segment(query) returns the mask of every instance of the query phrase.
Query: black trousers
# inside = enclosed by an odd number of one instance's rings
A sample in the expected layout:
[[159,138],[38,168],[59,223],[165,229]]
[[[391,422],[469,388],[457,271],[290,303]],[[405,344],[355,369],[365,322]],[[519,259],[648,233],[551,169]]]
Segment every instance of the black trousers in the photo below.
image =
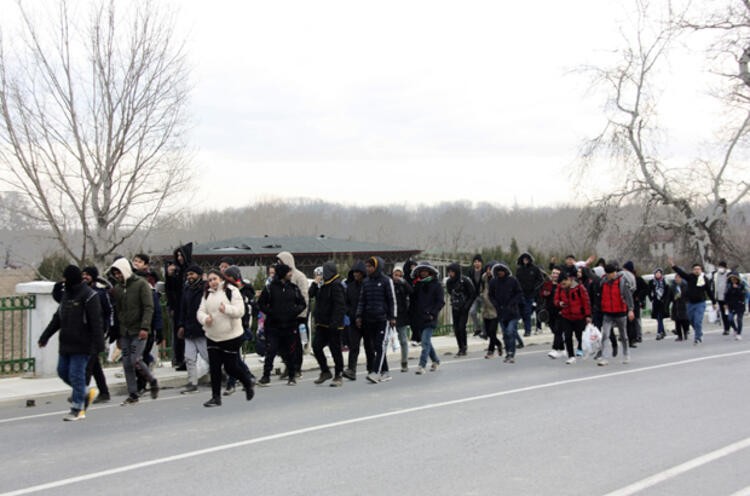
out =
[[349,342],[348,365],[348,370],[356,371],[358,359],[360,351],[360,343],[364,341],[364,349],[366,357],[366,362],[367,370],[370,371],[373,367],[374,356],[372,344],[372,339],[367,328],[363,324],[363,327],[359,328],[355,325],[350,325]]
[[498,319],[496,318],[494,319],[484,319],[485,332],[489,339],[489,343],[488,354],[493,354],[496,348],[497,348],[499,356],[503,354],[503,347],[502,342],[498,339],[497,335],[498,327]]
[[560,317],[558,320],[558,324],[564,337],[565,346],[569,358],[575,357],[575,349],[573,345],[573,334],[575,334],[577,341],[580,344],[582,340],[582,334],[586,326],[586,320],[577,320],[573,321]]
[[277,355],[281,356],[286,365],[290,378],[294,378],[297,372],[296,365],[296,355],[299,350],[300,339],[296,329],[280,330],[266,328],[266,333],[267,347],[264,359],[263,377],[270,378],[274,360]]
[[96,385],[101,395],[109,396],[109,391],[105,376],[97,353],[90,357],[86,370],[86,384],[90,383],[92,375],[95,381]]
[[683,339],[687,339],[688,337],[689,329],[690,325],[689,320],[675,320],[675,329],[677,336]]
[[323,349],[328,346],[334,362],[335,372],[335,376],[340,376],[343,371],[344,363],[341,347],[341,330],[317,326],[315,332],[312,346],[314,354],[322,372],[331,372]]
[[[143,357],[143,365],[149,366],[156,359],[150,354],[154,344],[154,337],[152,333],[149,333],[142,357]],[[137,374],[137,383],[139,391],[145,388],[146,380],[143,375]],[[184,338],[183,340],[183,357],[184,355]]]
[[368,322],[364,321],[362,326],[365,339],[369,336],[371,344],[372,354],[372,364],[368,368],[368,372],[383,373],[389,371],[386,353],[387,349],[386,333],[387,321],[380,321]]
[[239,366],[239,355],[243,337],[241,336],[233,339],[217,342],[207,338],[207,349],[209,357],[209,365],[212,393],[212,398],[220,398],[221,394],[222,378],[222,366],[228,375],[235,377],[241,382],[248,392],[252,387],[251,377],[247,369]]
[[469,316],[469,312],[467,309],[466,311],[453,309],[452,313],[454,334],[458,345],[459,351],[466,351],[467,347],[467,333],[466,328]]

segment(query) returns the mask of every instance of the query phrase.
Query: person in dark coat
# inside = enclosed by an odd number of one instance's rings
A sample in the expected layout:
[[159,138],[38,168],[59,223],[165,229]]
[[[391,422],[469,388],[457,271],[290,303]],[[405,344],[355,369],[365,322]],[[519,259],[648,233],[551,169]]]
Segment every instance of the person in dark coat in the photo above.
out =
[[522,302],[523,293],[517,279],[513,277],[511,272],[507,265],[500,263],[492,268],[493,278],[490,283],[490,298],[498,313],[498,321],[502,330],[506,352],[505,363],[515,363],[516,342],[518,337],[517,332],[518,321],[520,317],[520,306]]
[[[346,312],[346,299],[345,290],[335,262],[326,262],[323,266],[323,272],[320,284],[312,284],[310,288],[310,300],[315,299],[315,308],[313,314],[316,328],[312,345],[313,352],[321,371],[319,377],[315,380],[315,384],[321,384],[332,378],[331,387],[339,387],[343,386],[342,377],[344,362],[341,347],[341,334],[344,330],[344,319]],[[334,369],[335,375],[331,373],[324,351],[327,345],[334,361]]]
[[52,336],[59,331],[59,355],[57,371],[60,378],[72,388],[71,410],[62,420],[73,421],[85,419],[87,406],[94,401],[98,393],[96,388],[86,389],[86,369],[91,356],[104,351],[103,325],[99,298],[96,291],[83,282],[82,271],[76,266],[70,265],[63,271],[64,287],[59,307],[38,342],[38,347],[45,347]]
[[428,357],[432,363],[430,371],[438,371],[440,361],[431,343],[432,334],[437,326],[438,316],[444,305],[444,294],[443,289],[438,279],[438,272],[433,266],[426,262],[417,265],[411,274],[414,282],[414,288],[412,306],[412,326],[420,331],[422,349],[419,360],[419,366],[415,374],[424,375]]
[[[181,300],[182,291],[185,285],[187,269],[192,263],[192,253],[193,243],[188,243],[174,250],[173,255],[173,260],[168,262],[166,267],[165,288],[169,312],[173,323],[178,313]],[[172,359],[173,366],[178,370],[186,370],[186,366],[184,362],[184,339],[180,339],[176,334],[176,326],[173,326],[172,347],[173,356]]]
[[675,323],[675,330],[674,332],[677,336],[676,341],[687,341],[689,330],[689,318],[687,310],[687,297],[688,285],[679,274],[675,274],[674,280],[670,285],[669,301],[670,309],[670,317]]
[[733,271],[729,273],[723,300],[728,313],[727,318],[730,328],[734,330],[736,340],[741,340],[742,336],[743,318],[746,306],[747,292],[742,280],[737,272]]
[[687,282],[688,288],[686,293],[688,318],[694,330],[694,344],[697,345],[702,342],[703,333],[702,329],[706,306],[706,300],[710,300],[714,304],[716,303],[710,279],[704,272],[702,264],[698,263],[693,264],[691,273],[687,273],[685,270],[678,266],[674,265],[671,257],[669,261],[674,271],[681,276],[684,281]]
[[544,278],[541,270],[538,266],[534,264],[534,259],[532,255],[525,252],[520,255],[517,260],[516,276],[523,292],[522,313],[524,328],[524,336],[531,336],[531,316],[533,313],[537,294],[544,282]]
[[401,372],[408,372],[409,337],[409,333],[411,297],[413,290],[412,284],[405,278],[402,266],[396,265],[392,273],[392,277],[395,291],[398,311],[396,321],[396,325],[400,347],[401,357]]
[[651,317],[657,321],[657,334],[656,339],[661,341],[665,336],[664,319],[669,317],[668,309],[670,298],[670,287],[665,280],[662,268],[657,268],[654,272],[652,281],[651,279],[648,284],[649,288],[648,298],[651,300]]
[[482,320],[481,316],[482,310],[482,300],[480,296],[480,287],[484,273],[484,264],[482,254],[476,254],[472,260],[472,265],[468,270],[466,275],[471,281],[474,287],[474,291],[476,296],[470,308],[469,314],[474,328],[473,336],[477,337],[487,338],[486,333],[482,324]]
[[198,382],[200,378],[198,374],[197,361],[199,355],[208,365],[209,361],[206,336],[202,326],[198,320],[197,315],[205,290],[205,283],[202,278],[203,272],[201,267],[195,264],[188,267],[186,271],[186,285],[182,292],[182,300],[179,306],[179,310],[175,324],[178,338],[185,340],[185,359],[188,378],[188,383],[180,394],[189,394],[198,392]]
[[649,287],[645,280],[636,272],[633,261],[626,261],[623,265],[623,269],[631,274],[635,280],[635,285],[633,293],[634,307],[634,311],[635,319],[627,321],[627,331],[630,348],[636,348],[638,343],[642,342],[642,331],[641,312],[645,305],[649,292]]
[[[94,266],[90,266],[82,269],[83,283],[95,290],[99,298],[102,317],[102,328],[105,341],[107,340],[109,332],[113,325],[114,319],[114,309],[109,294],[111,286],[105,279],[99,277],[99,270]],[[111,399],[110,393],[102,367],[98,353],[91,355],[86,372],[86,383],[88,386],[93,376],[99,393],[93,403],[100,403],[109,402]]]
[[449,265],[447,270],[448,276],[446,283],[446,287],[450,300],[452,311],[453,329],[458,348],[456,357],[466,356],[467,352],[467,335],[466,328],[469,316],[469,312],[476,299],[477,289],[470,278],[462,275],[459,263],[453,263]]
[[[353,266],[348,275],[346,283],[346,315],[348,322],[348,327],[347,332],[349,349],[347,367],[343,372],[343,376],[350,380],[356,380],[356,376],[357,364],[360,351],[360,346],[363,339],[363,335],[361,329],[356,326],[356,313],[363,284],[366,274],[366,270],[364,262],[358,261]],[[373,355],[371,341],[364,338],[364,347],[368,371],[372,367]]]

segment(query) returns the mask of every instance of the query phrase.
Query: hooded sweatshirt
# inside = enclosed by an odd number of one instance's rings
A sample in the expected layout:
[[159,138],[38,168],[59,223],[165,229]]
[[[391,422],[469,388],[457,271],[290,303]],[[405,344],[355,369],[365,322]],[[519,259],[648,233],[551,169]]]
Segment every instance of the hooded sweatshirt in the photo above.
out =
[[[525,298],[532,298],[537,294],[543,283],[544,279],[541,270],[534,263],[534,258],[528,253],[522,253],[517,260],[516,277],[522,289]],[[524,258],[530,259],[528,264],[523,263]]]
[[303,296],[305,304],[305,309],[298,316],[298,318],[305,319],[307,316],[307,308],[309,308],[309,282],[306,276],[301,271],[296,268],[294,256],[290,252],[285,251],[278,253],[277,258],[292,269],[292,277],[291,282],[295,284],[299,289]]
[[138,335],[142,329],[150,332],[154,313],[154,301],[151,287],[146,280],[134,274],[129,261],[123,257],[114,262],[110,268],[119,270],[125,279],[123,283],[118,282],[113,289],[113,297],[115,302],[116,316],[119,326],[120,335],[134,337]]
[[[500,263],[494,266],[492,270],[493,277],[491,281],[489,290],[490,298],[498,313],[498,318],[500,322],[506,322],[520,318],[519,306],[522,300],[523,293],[519,283],[512,275],[512,273],[507,265]],[[499,276],[499,272],[505,272],[504,278]]]
[[[414,291],[412,296],[411,309],[411,325],[413,330],[420,332],[424,329],[430,327],[434,328],[437,324],[438,316],[444,305],[444,293],[438,278],[438,274],[436,269],[427,263],[419,264],[413,269],[412,276],[414,283]],[[425,279],[421,279],[420,274],[421,270],[426,270],[430,272],[430,276]]]
[[323,328],[344,329],[344,317],[346,313],[346,299],[345,290],[341,278],[338,273],[336,264],[332,262],[326,262],[323,266],[323,278],[322,285],[317,289],[314,313],[315,325]]
[[103,324],[100,303],[96,292],[85,284],[80,283],[65,288],[61,296],[60,304],[51,321],[39,339],[40,344],[46,345],[51,336],[59,330],[59,354],[78,354],[91,355],[104,351]]
[[379,257],[371,257],[367,260],[375,267],[375,271],[364,280],[361,293],[356,312],[356,317],[368,322],[377,322],[395,320],[397,315],[397,305],[393,281],[388,277],[383,274],[384,260]]
[[[226,341],[242,336],[244,332],[242,318],[245,312],[245,302],[238,288],[233,285],[222,282],[216,290],[207,287],[197,313],[197,318],[202,326],[207,338],[215,342]],[[210,315],[213,321],[210,326],[205,323]],[[225,287],[230,290],[231,298],[227,298]],[[224,312],[219,311],[222,304],[224,304]]]
[[476,291],[473,283],[469,277],[462,276],[459,263],[453,263],[448,266],[448,273],[453,272],[453,277],[449,277],[446,283],[446,288],[450,297],[451,305],[454,311],[463,312],[468,312],[476,298]]

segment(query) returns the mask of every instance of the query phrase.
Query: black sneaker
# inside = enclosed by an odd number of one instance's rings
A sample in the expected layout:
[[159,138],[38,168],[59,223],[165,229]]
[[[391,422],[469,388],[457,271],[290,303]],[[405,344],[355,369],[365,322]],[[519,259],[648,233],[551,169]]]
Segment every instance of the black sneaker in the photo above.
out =
[[263,387],[267,387],[270,385],[270,381],[269,377],[265,376],[264,376],[257,382],[258,386]]
[[159,389],[158,381],[155,378],[154,380],[150,382],[150,395],[152,399],[157,399],[158,397],[160,387]]
[[330,385],[330,387],[341,387],[343,384],[342,376],[340,375],[336,375],[332,381]]
[[344,377],[350,380],[355,381],[356,379],[356,372],[350,369],[345,369],[342,373],[343,377]]
[[314,382],[314,384],[319,385],[333,378],[333,376],[330,371],[324,371],[326,372],[321,372],[319,376]]
[[297,382],[295,378],[290,378],[289,380],[288,378],[287,385],[290,386],[296,386],[297,384]]
[[138,396],[128,396],[121,404],[121,406],[126,406],[133,405],[139,403],[139,399]]
[[181,394],[190,394],[198,392],[198,386],[196,385],[191,384],[187,384],[180,393]]
[[108,393],[101,393],[93,402],[93,404],[106,403],[110,402],[111,398],[110,394]]
[[222,405],[221,399],[213,397],[202,405],[205,407],[209,407],[207,408],[213,407],[217,407]]
[[245,388],[246,399],[247,401],[251,401],[254,397],[255,393],[254,392],[254,388],[252,387],[248,388]]

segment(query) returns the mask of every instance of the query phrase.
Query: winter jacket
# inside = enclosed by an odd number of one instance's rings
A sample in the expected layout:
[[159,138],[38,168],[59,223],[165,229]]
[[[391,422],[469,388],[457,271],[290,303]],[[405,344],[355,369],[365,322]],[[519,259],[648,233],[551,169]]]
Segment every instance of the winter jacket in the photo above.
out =
[[[498,313],[498,318],[500,322],[508,322],[512,320],[520,318],[520,311],[519,307],[522,301],[523,295],[520,285],[517,280],[513,277],[511,272],[507,265],[501,263],[495,265],[492,270],[493,277],[490,283],[490,298]],[[504,278],[499,276],[499,272],[505,272]]]
[[[165,281],[165,289],[167,297],[167,303],[171,311],[176,315],[178,311],[182,293],[185,284],[187,272],[187,268],[192,264],[192,255],[193,243],[187,243],[173,251],[175,270],[172,275],[166,272]],[[182,253],[184,261],[181,265],[178,261],[178,253]]]
[[341,278],[337,272],[335,264],[327,263],[323,267],[323,282],[322,286],[313,285],[313,288],[317,288],[315,295],[315,308],[313,313],[316,326],[324,328],[340,329],[344,329],[344,319],[346,312],[346,296],[344,287]]
[[720,270],[722,269],[718,269],[712,273],[712,280],[714,300],[715,301],[725,302],[725,295],[729,285],[728,278],[730,272],[724,268],[722,273]]
[[479,287],[481,283],[484,272],[484,270],[476,271],[472,265],[466,272],[465,276],[468,278],[474,287],[475,294],[478,295],[479,293]]
[[[529,253],[523,253],[518,257],[515,277],[516,277],[521,287],[524,294],[524,298],[534,298],[544,282],[544,278],[540,269],[534,263],[534,259]],[[528,257],[530,261],[529,264],[523,264],[523,258]]]
[[648,296],[652,304],[651,316],[655,319],[669,317],[668,309],[671,296],[671,288],[669,283],[664,279],[662,279],[663,291],[661,297],[658,296],[657,291],[657,283],[656,279],[653,279],[648,282],[649,288]]
[[459,264],[455,263],[448,266],[448,272],[454,271],[455,277],[449,277],[446,283],[446,288],[450,299],[452,310],[460,312],[468,312],[476,298],[477,292],[473,283],[469,277],[463,276],[462,277]]
[[356,312],[356,317],[368,322],[390,321],[395,319],[398,312],[393,281],[382,273],[384,262],[382,258],[378,257],[371,257],[368,261],[375,266],[375,271],[364,280]]
[[201,324],[198,320],[197,316],[205,291],[205,282],[200,279],[193,284],[187,284],[182,292],[182,298],[179,312],[176,319],[176,328],[184,328],[184,338],[198,338],[206,335]]
[[746,290],[741,280],[737,287],[735,288],[731,282],[727,282],[726,289],[723,300],[725,303],[729,311],[740,314],[740,313],[744,313],[746,304]]
[[265,322],[265,327],[266,331],[274,331],[280,333],[293,333],[297,331],[297,320],[299,314],[305,311],[306,305],[304,297],[298,287],[292,282],[274,278],[270,285],[264,288],[258,301],[258,305],[261,311],[266,315]]
[[584,286],[575,282],[573,287],[565,288],[561,285],[557,287],[554,298],[554,305],[560,309],[560,316],[570,321],[579,321],[591,316],[590,298]]
[[480,287],[482,318],[488,320],[497,319],[498,315],[495,307],[490,298],[490,293],[489,291],[490,287],[491,275],[486,273],[482,277]]
[[357,282],[354,277],[354,272],[360,272],[366,277],[366,269],[365,265],[362,261],[358,261],[349,272],[346,283],[346,295],[347,315],[351,323],[353,323],[355,319],[360,296],[362,289],[363,281]]
[[704,302],[709,298],[714,304],[716,301],[713,294],[710,278],[705,273],[698,276],[692,273],[688,273],[679,266],[672,266],[673,270],[681,276],[688,286],[687,297],[687,301],[694,304]]
[[397,313],[397,327],[402,327],[410,324],[410,312],[411,296],[413,293],[413,286],[404,278],[397,280],[393,280],[398,312]]
[[50,338],[59,330],[59,354],[78,354],[91,355],[104,351],[104,336],[100,302],[96,291],[84,283],[64,289],[58,308],[47,327],[38,340],[41,345],[46,345]]
[[687,298],[688,286],[684,279],[679,285],[674,280],[670,285],[670,307],[671,305],[670,316],[673,321],[685,321],[689,320],[687,310]]
[[[207,338],[215,342],[226,341],[242,336],[244,332],[241,319],[245,312],[245,304],[239,291],[235,286],[221,282],[217,289],[205,288],[197,314],[197,319],[202,326]],[[206,321],[209,316],[213,319],[211,325],[207,325]],[[228,298],[225,288],[229,289],[232,298]],[[220,305],[224,304],[224,312],[220,312]]]
[[582,271],[583,273],[583,279],[582,283],[586,289],[586,290],[589,295],[592,315],[599,314],[601,313],[601,278],[597,276],[595,272],[587,267],[583,267]]
[[290,252],[284,251],[278,254],[277,257],[284,264],[289,266],[292,270],[292,277],[291,282],[298,287],[304,299],[305,307],[300,312],[298,316],[299,319],[306,319],[309,307],[309,287],[310,283],[304,273],[297,269],[295,264],[295,260],[293,256]]
[[428,269],[433,274],[428,278],[423,280],[418,276],[414,278],[414,290],[412,298],[412,319],[411,326],[414,331],[419,332],[426,328],[437,326],[437,320],[440,312],[445,305],[443,288],[437,278],[438,274],[434,268],[428,265],[420,264],[415,270],[422,268]]
[[115,261],[109,269],[116,268],[121,272],[125,282],[116,284],[113,289],[113,296],[115,303],[116,316],[118,323],[120,335],[133,337],[138,335],[141,330],[151,331],[154,312],[154,302],[152,288],[145,279],[133,274],[128,260],[122,258]]
[[603,314],[615,317],[625,316],[629,311],[633,311],[634,307],[632,291],[628,282],[623,274],[618,274],[618,276],[611,280],[605,276],[601,282],[601,310]]

